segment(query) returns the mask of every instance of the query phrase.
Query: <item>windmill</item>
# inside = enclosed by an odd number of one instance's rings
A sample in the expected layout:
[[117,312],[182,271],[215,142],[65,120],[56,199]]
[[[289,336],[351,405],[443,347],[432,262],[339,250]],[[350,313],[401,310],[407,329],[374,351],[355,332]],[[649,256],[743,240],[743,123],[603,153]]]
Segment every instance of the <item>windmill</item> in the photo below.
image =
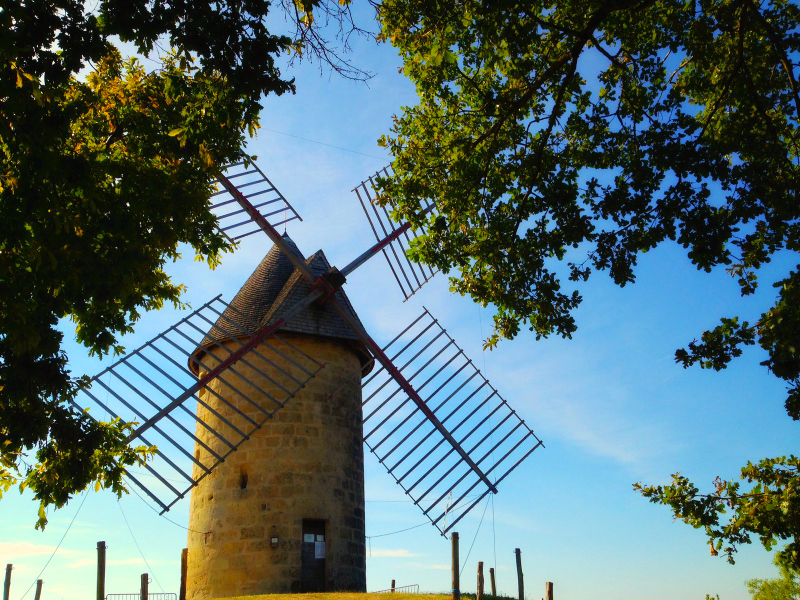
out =
[[367,447],[442,535],[446,535],[465,515],[508,477],[542,443],[427,309],[383,346],[366,332],[343,288],[351,274],[373,256],[383,253],[406,300],[435,274],[431,269],[408,261],[406,248],[416,234],[409,224],[393,224],[386,209],[375,202],[373,177],[355,189],[377,242],[341,269],[333,268],[321,250],[308,257],[277,226],[301,217],[256,165],[242,162],[221,171],[211,205],[221,229],[233,241],[264,233],[274,245],[230,303],[217,296],[94,377],[73,402],[96,419],[101,414],[138,422],[127,441],[157,447],[155,458],[144,465],[145,473],[126,473],[162,514],[190,495],[187,598],[197,599],[265,593],[334,590],[366,590],[363,447]]

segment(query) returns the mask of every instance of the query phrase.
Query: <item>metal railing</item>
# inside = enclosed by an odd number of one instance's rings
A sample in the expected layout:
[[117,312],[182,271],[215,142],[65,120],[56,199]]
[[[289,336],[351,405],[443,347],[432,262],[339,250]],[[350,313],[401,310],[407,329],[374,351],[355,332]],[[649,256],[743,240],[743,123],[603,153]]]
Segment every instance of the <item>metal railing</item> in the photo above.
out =
[[[140,593],[124,593],[122,594],[108,594],[105,596],[105,600],[140,600],[141,597]],[[177,600],[178,596],[174,593],[149,593],[147,596],[148,600]]]
[[397,586],[393,588],[371,592],[372,593],[404,593],[419,594],[419,584],[413,584],[411,585],[401,586]]

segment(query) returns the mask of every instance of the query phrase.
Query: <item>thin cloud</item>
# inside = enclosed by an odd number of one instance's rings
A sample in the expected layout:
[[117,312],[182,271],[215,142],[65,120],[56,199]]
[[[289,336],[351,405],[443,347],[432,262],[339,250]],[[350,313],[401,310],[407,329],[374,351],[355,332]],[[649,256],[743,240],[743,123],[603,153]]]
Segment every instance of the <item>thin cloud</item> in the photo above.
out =
[[97,559],[85,558],[65,565],[65,568],[69,568],[72,569],[76,568],[80,568],[97,564]]
[[[21,541],[15,542],[0,542],[0,556],[17,557],[29,556],[46,555],[52,554],[56,547],[51,545],[41,544],[37,544]],[[71,555],[77,555],[89,553],[85,551],[69,550],[63,548],[58,550],[60,554]]]
[[436,570],[447,571],[451,569],[451,565],[447,564],[437,564],[421,563],[416,562],[412,563],[409,563],[409,566],[414,567],[419,569]]
[[[110,560],[106,562],[110,566],[139,565],[146,565],[145,561],[140,557],[135,557],[133,558]],[[67,568],[79,568],[96,565],[96,558],[84,558],[64,566]],[[162,565],[177,564],[177,561],[161,561],[151,559],[149,562],[150,566],[155,565]]]
[[[629,390],[636,382],[612,379],[588,382],[565,371],[563,356],[557,354],[547,362],[541,362],[534,368],[504,370],[504,384],[512,396],[523,397],[523,390],[528,390],[528,406],[517,407],[536,415],[534,421],[539,433],[549,431],[576,444],[592,454],[613,460],[640,477],[659,472],[658,462],[680,451],[684,443],[667,422],[655,423],[643,413],[640,398],[632,397]],[[575,361],[591,363],[593,358],[584,356],[576,349]]]
[[419,554],[412,553],[405,549],[372,549],[368,555],[372,558],[383,558],[387,557],[402,558],[407,558],[419,556]]

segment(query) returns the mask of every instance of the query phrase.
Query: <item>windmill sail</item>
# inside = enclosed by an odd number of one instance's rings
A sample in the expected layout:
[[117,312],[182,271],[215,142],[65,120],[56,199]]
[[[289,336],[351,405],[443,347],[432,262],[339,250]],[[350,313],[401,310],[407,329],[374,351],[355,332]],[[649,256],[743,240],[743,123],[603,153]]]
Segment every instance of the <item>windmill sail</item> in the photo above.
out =
[[[434,317],[426,310],[383,349],[430,409],[482,472],[497,486],[526,458],[543,443],[499,394]],[[431,422],[386,369],[381,366],[363,381],[364,442],[402,488],[441,532],[446,533],[472,508],[492,490]],[[455,515],[448,515],[449,507],[466,504],[466,508]]]
[[[408,257],[407,252],[413,239],[419,234],[412,229],[405,232],[381,250],[406,301],[437,273],[427,265],[412,262]],[[376,203],[376,179],[380,177],[390,178],[391,174],[387,166],[358,185],[354,190],[377,241],[381,240],[396,231],[398,227],[391,218],[388,209]],[[431,204],[426,204],[423,209],[430,210]]]
[[[129,438],[130,443],[157,447],[156,457],[145,464],[143,473],[127,473],[127,477],[140,488],[165,512],[210,473],[280,409],[325,366],[282,337],[263,329],[218,296],[168,329],[92,378],[90,385],[80,391],[73,403],[98,421],[115,417],[139,424]],[[273,383],[268,391],[253,382],[255,373]],[[203,452],[190,451],[196,444]],[[261,365],[269,365],[269,374]],[[275,380],[276,373],[280,374],[280,382]],[[225,409],[216,410],[212,404]]]
[[[213,204],[230,212],[218,215],[222,229],[235,240],[262,230],[276,244],[230,305],[217,297],[94,378],[74,402],[81,408],[93,408],[92,416],[118,417],[140,423],[128,440],[157,447],[157,459],[143,467],[154,482],[143,483],[135,473],[127,476],[166,511],[208,475],[326,366],[276,334],[277,330],[338,338],[358,349],[359,358],[371,368],[370,353],[379,367],[363,381],[364,442],[435,526],[445,534],[531,454],[543,444],[427,310],[385,347],[379,346],[365,330],[341,288],[348,275],[380,251],[386,256],[407,299],[435,273],[407,260],[410,224],[395,226],[384,207],[376,206],[365,182],[357,190],[378,242],[341,270],[331,267],[321,251],[306,259],[288,237],[279,235],[269,217],[286,210],[285,221],[300,217],[257,167],[236,166],[218,175],[227,197]],[[253,197],[275,193],[276,199],[254,204]],[[266,379],[268,392],[252,381]],[[455,515],[450,506],[462,507]]]
[[251,216],[232,193],[234,187],[247,199],[258,214],[274,227],[287,223],[296,219],[303,220],[298,213],[255,163],[240,162],[224,168],[217,180],[218,191],[211,196],[211,212],[217,217],[220,229],[231,239],[235,241],[261,231]]
[[[396,243],[408,263],[401,239],[410,231],[409,223],[394,227],[385,210],[386,223],[380,233],[371,222],[378,243],[340,270],[332,269],[326,275],[342,275],[330,279],[309,269],[271,224],[254,212],[249,200],[235,189],[232,194],[260,228],[296,267],[298,277],[304,277],[315,291],[327,290],[323,301],[335,310],[381,367],[365,381],[364,420],[365,442],[395,479],[442,533],[446,533],[488,493],[497,491],[497,486],[542,443],[466,357],[449,335],[427,311],[384,349],[371,338],[350,308],[337,300],[335,290],[345,282],[344,278],[381,250],[392,265],[386,250]],[[448,498],[456,494],[455,506],[468,499],[472,502],[453,519],[448,521]],[[385,352],[407,335],[413,336],[393,357]],[[395,276],[407,298],[432,276],[432,271],[417,287],[405,288],[395,272]],[[380,214],[364,182],[360,187],[379,218]],[[449,375],[447,369],[459,356],[466,362]],[[440,356],[451,349],[456,353],[443,366],[439,364]],[[437,390],[426,398],[419,390],[435,385]],[[422,332],[409,334],[420,323],[424,324]],[[441,402],[434,398],[437,393],[446,397]],[[378,432],[388,425],[390,429],[385,435]],[[473,379],[479,386],[470,392]],[[433,205],[427,205],[424,212],[434,210]],[[433,338],[426,341],[426,335],[432,331]],[[370,430],[369,421],[379,424]],[[488,406],[485,417],[479,412]],[[371,217],[362,198],[365,213]],[[375,390],[368,386],[377,381]],[[417,366],[426,354],[430,356]]]

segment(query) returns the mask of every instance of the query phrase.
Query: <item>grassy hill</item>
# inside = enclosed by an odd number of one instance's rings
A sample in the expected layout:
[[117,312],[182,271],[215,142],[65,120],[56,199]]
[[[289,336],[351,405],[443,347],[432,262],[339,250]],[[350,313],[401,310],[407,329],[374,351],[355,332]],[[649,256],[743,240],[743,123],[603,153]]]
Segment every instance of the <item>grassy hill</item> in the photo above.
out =
[[246,596],[231,598],[226,598],[223,600],[448,600],[452,597],[448,594],[418,594],[396,593],[392,594],[388,593],[362,593],[340,592],[338,593],[316,593],[294,594],[274,594],[258,596]]
[[[221,600],[450,600],[451,594],[441,594],[377,593],[362,593],[340,592],[338,593],[317,593],[295,594],[275,594],[256,596],[248,596],[220,599]],[[484,600],[517,600],[503,596],[494,596],[485,593]],[[475,593],[461,593],[462,598],[475,599]]]

